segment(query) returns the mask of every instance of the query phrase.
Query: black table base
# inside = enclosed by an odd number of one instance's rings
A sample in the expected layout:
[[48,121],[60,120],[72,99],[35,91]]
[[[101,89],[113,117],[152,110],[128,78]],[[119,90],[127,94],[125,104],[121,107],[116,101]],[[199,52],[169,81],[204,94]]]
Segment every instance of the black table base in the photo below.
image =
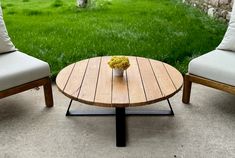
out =
[[106,110],[91,112],[72,111],[70,111],[70,110],[73,100],[70,101],[66,114],[66,116],[115,116],[116,118],[116,146],[119,147],[125,147],[126,145],[126,116],[174,116],[174,113],[170,102],[168,98],[167,100],[170,110],[164,110],[144,111],[134,110],[136,111],[129,109],[116,107],[115,110],[110,110],[104,111]]

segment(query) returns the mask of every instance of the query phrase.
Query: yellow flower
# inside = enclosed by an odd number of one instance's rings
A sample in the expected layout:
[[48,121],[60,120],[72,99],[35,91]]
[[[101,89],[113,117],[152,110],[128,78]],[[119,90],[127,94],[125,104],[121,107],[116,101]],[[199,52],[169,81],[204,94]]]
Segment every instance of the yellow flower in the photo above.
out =
[[127,57],[123,56],[115,56],[113,57],[112,57],[108,63],[109,66],[114,69],[120,69],[125,70],[130,66],[129,59]]

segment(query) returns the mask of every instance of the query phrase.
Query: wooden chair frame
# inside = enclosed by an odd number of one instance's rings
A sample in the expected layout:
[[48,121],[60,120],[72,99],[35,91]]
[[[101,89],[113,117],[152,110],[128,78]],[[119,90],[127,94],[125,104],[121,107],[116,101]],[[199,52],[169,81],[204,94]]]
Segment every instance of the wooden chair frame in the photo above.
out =
[[46,77],[44,78],[27,83],[26,83],[22,85],[17,86],[6,90],[0,91],[0,99],[22,92],[36,87],[43,86],[44,90],[45,103],[47,107],[53,107],[53,100],[52,89],[50,77]]
[[230,93],[235,95],[235,86],[233,86],[219,82],[208,79],[198,76],[187,73],[184,77],[184,84],[183,93],[182,102],[186,104],[189,104],[190,100],[191,90],[192,83],[197,83],[203,85],[220,90]]

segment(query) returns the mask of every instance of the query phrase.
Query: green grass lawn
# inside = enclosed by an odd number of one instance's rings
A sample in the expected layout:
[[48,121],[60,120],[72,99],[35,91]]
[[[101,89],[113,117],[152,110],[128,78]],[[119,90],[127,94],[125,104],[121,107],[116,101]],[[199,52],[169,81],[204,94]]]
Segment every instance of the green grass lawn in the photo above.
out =
[[2,5],[5,19],[10,36],[18,49],[24,52],[48,62],[51,66],[53,77],[64,67],[69,64],[82,59],[95,56],[112,55],[129,55],[142,56],[164,61],[176,67],[183,73],[187,71],[187,66],[190,59],[213,49],[220,43],[226,29],[226,24],[208,17],[203,13],[196,9],[183,4],[178,0],[92,0],[87,9],[80,9],[75,6],[75,0],[2,0]]

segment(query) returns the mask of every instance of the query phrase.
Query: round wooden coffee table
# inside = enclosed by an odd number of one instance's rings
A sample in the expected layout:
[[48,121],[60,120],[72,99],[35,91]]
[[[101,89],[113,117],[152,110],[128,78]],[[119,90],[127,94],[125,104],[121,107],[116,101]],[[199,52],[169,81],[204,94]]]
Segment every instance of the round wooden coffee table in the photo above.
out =
[[[180,72],[172,66],[162,62],[150,59],[139,57],[128,56],[130,63],[130,67],[124,73],[123,77],[114,77],[112,70],[107,64],[111,57],[107,56],[105,57],[97,57],[84,60],[71,64],[60,71],[56,79],[56,83],[59,90],[65,95],[71,99],[66,115],[69,116],[104,116],[106,114],[95,113],[74,113],[70,112],[70,108],[73,100],[74,100],[91,105],[106,107],[115,108],[116,122],[116,146],[126,146],[125,119],[126,115],[174,115],[169,99],[181,89],[183,82],[183,78]],[[129,112],[124,108],[129,107],[141,106],[150,104],[167,99],[170,109],[171,110],[159,111],[151,111],[147,113],[135,112]],[[106,115],[111,115],[108,112]]]

